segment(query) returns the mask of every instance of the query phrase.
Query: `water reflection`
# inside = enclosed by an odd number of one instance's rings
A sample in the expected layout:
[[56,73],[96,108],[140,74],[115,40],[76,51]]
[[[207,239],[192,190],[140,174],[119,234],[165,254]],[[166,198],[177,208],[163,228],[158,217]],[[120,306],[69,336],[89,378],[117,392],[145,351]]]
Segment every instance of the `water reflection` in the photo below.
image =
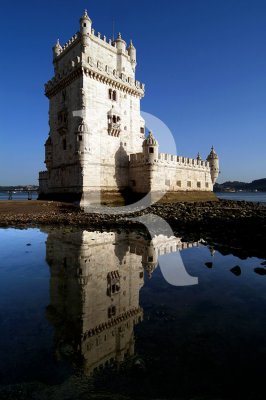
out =
[[[170,264],[170,269],[164,268],[164,273],[170,275],[174,271],[181,284],[187,274],[178,251],[198,245],[198,243],[185,243],[179,238],[160,235],[150,240],[137,233],[91,232],[87,231],[67,232],[56,231],[48,233],[46,248],[46,259],[50,269],[50,304],[47,308],[47,317],[55,329],[54,343],[57,359],[70,358],[72,362],[81,364],[85,374],[88,375],[111,364],[118,364],[134,354],[134,328],[143,318],[143,311],[139,303],[139,294],[144,282],[144,270],[150,278],[159,263],[163,263],[163,255],[173,253],[177,255]],[[196,283],[195,278],[191,278],[191,284]]]

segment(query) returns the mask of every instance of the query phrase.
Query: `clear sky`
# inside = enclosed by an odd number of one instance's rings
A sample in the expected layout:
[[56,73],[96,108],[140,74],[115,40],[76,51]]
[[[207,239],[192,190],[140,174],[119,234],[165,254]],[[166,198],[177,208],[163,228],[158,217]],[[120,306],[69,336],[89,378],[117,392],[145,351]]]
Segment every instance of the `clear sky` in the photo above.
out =
[[227,180],[239,180],[248,181],[266,177],[266,0],[260,0],[130,0],[97,0],[92,1],[50,0],[1,1],[1,30],[0,119],[0,185],[37,183],[38,171],[44,169],[44,143],[48,133],[48,100],[44,95],[44,83],[53,76],[52,55],[51,48],[58,37],[63,45],[79,28],[79,18],[86,7],[95,29],[108,37],[112,36],[113,18],[115,22],[115,32],[120,31],[127,42],[132,38],[137,51],[137,78],[146,84],[146,94],[141,103],[142,110],[153,114],[169,126],[175,137],[178,154],[195,158],[198,150],[205,159],[213,143],[220,157],[221,171],[219,182]]

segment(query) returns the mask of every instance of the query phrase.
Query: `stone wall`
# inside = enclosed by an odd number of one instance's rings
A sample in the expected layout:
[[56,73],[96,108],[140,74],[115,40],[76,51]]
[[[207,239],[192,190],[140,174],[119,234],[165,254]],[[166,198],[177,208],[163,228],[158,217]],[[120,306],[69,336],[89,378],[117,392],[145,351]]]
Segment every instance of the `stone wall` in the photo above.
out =
[[209,163],[207,161],[194,159],[162,153],[158,153],[158,158],[151,162],[145,157],[144,153],[130,155],[130,184],[133,191],[142,193],[146,193],[149,191],[196,191],[213,191],[213,186],[211,178]]

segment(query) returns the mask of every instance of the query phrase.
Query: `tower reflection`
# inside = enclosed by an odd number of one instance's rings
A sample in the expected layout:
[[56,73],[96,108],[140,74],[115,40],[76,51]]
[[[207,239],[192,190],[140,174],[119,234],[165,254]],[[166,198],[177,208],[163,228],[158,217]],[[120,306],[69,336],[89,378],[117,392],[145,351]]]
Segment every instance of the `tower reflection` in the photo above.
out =
[[180,238],[173,237],[169,238],[161,235],[152,240],[148,240],[140,234],[132,232],[100,232],[78,231],[74,232],[58,231],[48,233],[46,252],[46,258],[50,268],[50,304],[47,308],[47,316],[55,329],[55,349],[57,358],[68,358],[77,365],[82,365],[83,372],[88,375],[111,364],[118,364],[134,354],[134,326],[143,320],[143,311],[139,304],[139,294],[144,282],[144,269],[149,277],[158,265],[158,259],[160,255],[177,251],[198,244],[183,243]]

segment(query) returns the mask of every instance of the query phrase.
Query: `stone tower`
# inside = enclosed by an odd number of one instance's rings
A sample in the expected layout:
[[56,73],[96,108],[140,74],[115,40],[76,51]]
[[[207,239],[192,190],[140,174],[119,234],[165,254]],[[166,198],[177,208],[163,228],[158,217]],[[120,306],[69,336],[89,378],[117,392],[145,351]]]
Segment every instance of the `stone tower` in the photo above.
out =
[[45,162],[47,170],[39,173],[40,198],[48,198],[69,201],[77,201],[82,206],[100,200],[100,194],[113,193],[120,193],[126,190],[143,195],[150,193],[155,194],[154,198],[167,192],[192,191],[211,192],[219,171],[219,159],[213,148],[206,161],[199,156],[194,159],[173,154],[159,153],[159,146],[151,131],[145,139],[145,125],[140,113],[140,101],[144,94],[144,85],[135,79],[137,62],[136,49],[131,40],[128,46],[120,32],[115,40],[110,40],[93,29],[91,20],[86,10],[80,19],[79,31],[63,46],[57,41],[53,48],[54,77],[45,84],[45,93],[49,100],[49,134],[45,144]]
[[140,115],[140,100],[144,95],[144,85],[135,80],[136,56],[136,50],[131,41],[128,48],[125,41],[119,32],[117,39],[107,41],[106,37],[94,31],[91,20],[86,11],[80,19],[80,30],[62,47],[58,40],[53,48],[54,77],[45,86],[45,93],[49,100],[49,121],[50,131],[45,146],[45,163],[48,170],[40,173],[40,197],[61,198],[85,202],[88,193],[103,191],[121,191],[129,186],[129,154],[142,151],[142,144],[144,137],[144,122]]

